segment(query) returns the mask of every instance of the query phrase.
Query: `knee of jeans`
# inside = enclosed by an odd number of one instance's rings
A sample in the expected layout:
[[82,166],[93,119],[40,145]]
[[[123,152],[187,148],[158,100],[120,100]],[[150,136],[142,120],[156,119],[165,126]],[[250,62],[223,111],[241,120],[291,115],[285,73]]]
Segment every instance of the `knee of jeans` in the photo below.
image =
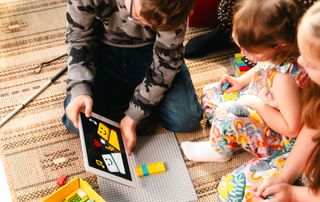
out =
[[74,127],[73,122],[68,118],[66,114],[64,114],[62,118],[62,122],[69,131],[75,135],[79,136],[79,131],[78,129]]
[[[67,117],[66,113],[65,113],[62,118],[62,122],[68,130],[72,133],[76,135],[79,135],[79,131],[78,129],[74,127],[73,122]],[[66,108],[70,102],[71,98],[71,95],[69,94],[68,93],[64,101],[64,110],[66,110]]]
[[170,120],[163,121],[163,124],[165,128],[171,131],[176,132],[181,132],[181,133],[185,132],[189,132],[194,131],[200,128],[200,122],[202,118],[202,109],[195,113],[182,113],[175,116],[171,116],[170,119]]

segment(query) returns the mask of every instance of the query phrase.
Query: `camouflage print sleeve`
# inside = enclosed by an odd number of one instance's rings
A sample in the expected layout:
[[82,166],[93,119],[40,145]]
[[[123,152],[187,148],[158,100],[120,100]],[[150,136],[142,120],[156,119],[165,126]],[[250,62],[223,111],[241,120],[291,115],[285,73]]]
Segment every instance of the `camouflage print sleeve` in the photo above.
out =
[[72,97],[75,97],[79,95],[84,94],[91,95],[91,87],[94,81],[95,72],[95,68],[93,62],[93,58],[95,42],[95,37],[93,34],[93,22],[95,18],[94,5],[90,5],[90,1],[72,0],[68,1],[66,17],[67,19],[67,26],[66,41],[68,44],[68,70],[67,87],[67,91],[71,93]]
[[138,122],[143,118],[149,115],[154,107],[159,104],[163,97],[165,93],[170,87],[175,76],[180,70],[183,63],[184,63],[184,59],[183,55],[184,51],[183,44],[184,39],[186,30],[186,24],[185,24],[178,27],[175,31],[157,32],[157,34],[153,52],[153,61],[144,79],[141,84],[136,87],[132,100],[130,101],[128,111],[127,109],[126,114],[137,122]]

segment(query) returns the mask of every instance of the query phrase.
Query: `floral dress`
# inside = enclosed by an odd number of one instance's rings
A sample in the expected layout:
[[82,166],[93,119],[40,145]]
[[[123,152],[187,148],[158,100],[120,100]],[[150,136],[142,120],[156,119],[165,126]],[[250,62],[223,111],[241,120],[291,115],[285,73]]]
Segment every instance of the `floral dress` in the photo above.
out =
[[264,62],[256,64],[256,72],[248,87],[238,92],[226,93],[221,94],[217,87],[217,83],[210,84],[204,88],[203,92],[202,103],[206,116],[211,124],[210,137],[210,141],[214,150],[222,155],[231,156],[233,151],[239,146],[258,157],[263,159],[254,159],[243,165],[222,179],[218,189],[219,193],[219,197],[221,201],[240,201],[244,198],[250,198],[250,192],[247,191],[253,183],[259,182],[266,178],[277,174],[282,167],[289,152],[292,148],[294,143],[294,139],[277,133],[270,128],[265,123],[256,111],[247,106],[241,105],[236,101],[243,95],[253,95],[258,97],[267,104],[275,108],[279,106],[274,98],[272,87],[274,76],[278,73],[285,73],[295,77],[299,86],[304,86],[308,78],[305,72],[292,63],[286,63],[279,65]]
[[222,178],[218,186],[218,197],[221,202],[239,202],[243,201],[248,202],[253,202],[253,196],[251,191],[251,187],[257,184],[262,182],[266,179],[270,177],[278,175],[283,167],[287,158],[288,158],[289,152],[287,151],[281,151],[283,152],[276,153],[269,157],[263,158],[255,158],[251,160],[239,167],[231,173],[228,174]]

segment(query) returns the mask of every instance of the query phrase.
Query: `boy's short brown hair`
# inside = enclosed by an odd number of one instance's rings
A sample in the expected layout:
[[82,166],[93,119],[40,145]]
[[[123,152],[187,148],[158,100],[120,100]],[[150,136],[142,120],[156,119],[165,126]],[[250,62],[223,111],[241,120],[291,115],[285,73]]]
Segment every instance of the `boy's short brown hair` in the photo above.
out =
[[234,6],[233,31],[240,46],[250,52],[254,52],[257,50],[273,48],[280,44],[284,45],[276,51],[271,57],[275,63],[279,63],[283,62],[290,57],[296,57],[299,55],[296,40],[297,25],[305,10],[302,4],[296,0],[241,0]]
[[140,16],[144,18],[151,26],[154,29],[160,31],[175,30],[180,24],[186,23],[187,18],[190,14],[195,0],[141,0],[142,4],[142,7],[140,12]]

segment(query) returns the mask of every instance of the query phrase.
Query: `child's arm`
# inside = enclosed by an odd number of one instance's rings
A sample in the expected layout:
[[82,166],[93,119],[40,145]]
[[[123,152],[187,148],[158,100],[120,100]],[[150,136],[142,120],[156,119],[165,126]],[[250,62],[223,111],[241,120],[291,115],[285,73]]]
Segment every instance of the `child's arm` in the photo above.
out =
[[267,188],[277,184],[286,183],[292,184],[301,176],[304,171],[308,159],[314,150],[316,143],[312,139],[319,131],[311,129],[306,126],[304,126],[300,132],[295,143],[293,148],[290,154],[285,163],[284,167],[278,176],[272,177],[266,180],[261,184],[252,189],[257,196],[268,196],[265,192]]
[[309,202],[313,202],[320,201],[320,192],[315,193],[311,191],[308,187],[304,186],[294,186],[284,183],[280,184],[274,185],[268,188],[267,191],[268,196],[272,196],[268,199],[264,200],[260,197],[254,197],[254,201],[259,202],[265,201],[272,202],[304,202],[308,201]]
[[239,90],[246,86],[248,86],[254,75],[257,70],[256,68],[251,68],[249,71],[243,74],[239,77],[236,77],[225,75],[219,80],[218,85],[219,90],[220,90],[224,91],[220,88],[227,82],[230,83],[231,86],[227,88],[224,92],[228,93]]
[[94,31],[94,24],[95,16],[94,7],[96,6],[93,1],[83,0],[82,1],[76,0],[69,0],[67,6],[67,24],[66,41],[68,45],[68,68],[67,91],[71,93],[72,98],[76,97],[80,95],[92,95],[91,88],[94,82],[95,72],[96,68],[93,60],[95,51],[96,43],[96,37]]
[[298,202],[303,202],[308,201],[313,202],[320,201],[320,194],[319,190],[317,193],[312,192],[308,187],[304,186],[305,187],[293,186],[293,194],[295,197],[293,201]]
[[294,78],[287,74],[278,73],[274,76],[272,90],[273,88],[274,97],[278,104],[278,109],[272,107],[266,104],[262,103],[258,104],[253,107],[258,113],[269,127],[275,131],[281,134],[285,135],[289,137],[296,137],[298,133],[301,128],[300,118],[301,114],[301,99],[300,90],[298,87]]
[[250,85],[249,84],[251,81],[253,77],[257,70],[257,69],[258,68],[255,67],[251,68],[251,69],[240,76],[239,79],[244,86]]
[[301,176],[304,171],[306,167],[307,162],[310,156],[314,150],[317,144],[312,140],[313,137],[317,135],[319,131],[317,130],[311,129],[306,126],[304,126],[300,132],[297,138],[293,148],[288,158],[285,163],[284,167],[281,172],[280,175],[281,175],[285,178],[287,183],[293,183]]
[[78,117],[81,110],[84,110],[87,117],[91,115],[93,101],[91,97],[92,94],[91,87],[93,85],[95,73],[95,68],[93,60],[93,56],[95,47],[95,35],[93,31],[93,22],[95,18],[95,12],[89,9],[94,7],[93,3],[89,1],[69,0],[67,7],[67,26],[66,41],[68,44],[68,68],[67,91],[72,95],[71,100],[66,109],[66,113],[77,129],[78,127]]

